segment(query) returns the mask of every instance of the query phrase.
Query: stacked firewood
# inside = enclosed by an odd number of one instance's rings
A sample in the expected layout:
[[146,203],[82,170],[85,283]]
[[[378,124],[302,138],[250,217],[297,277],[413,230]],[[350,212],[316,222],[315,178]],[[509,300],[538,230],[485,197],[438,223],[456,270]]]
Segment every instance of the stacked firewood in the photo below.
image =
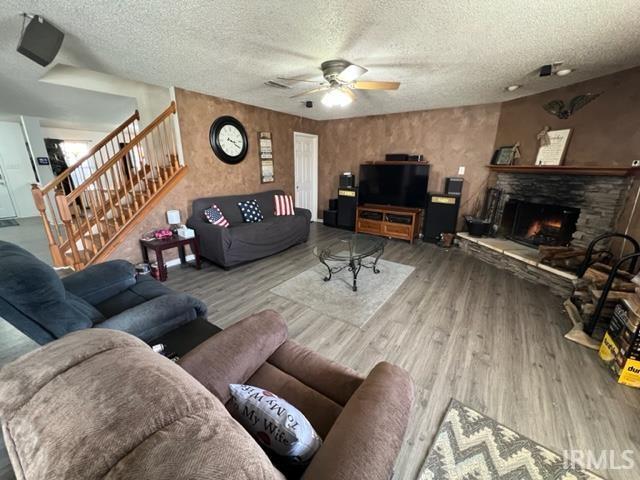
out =
[[[608,265],[597,262],[587,269],[583,277],[574,281],[575,289],[570,300],[576,307],[584,323],[588,323],[594,313],[602,294],[612,268]],[[611,317],[616,304],[624,299],[640,301],[640,286],[633,281],[633,275],[624,271],[618,271],[607,296],[599,321],[606,325]]]
[[[538,258],[540,262],[554,267],[572,271],[576,271],[583,262],[587,252],[584,248],[560,246],[544,246],[540,245],[538,249]],[[611,257],[610,251],[599,250],[592,253],[592,260],[602,262]]]

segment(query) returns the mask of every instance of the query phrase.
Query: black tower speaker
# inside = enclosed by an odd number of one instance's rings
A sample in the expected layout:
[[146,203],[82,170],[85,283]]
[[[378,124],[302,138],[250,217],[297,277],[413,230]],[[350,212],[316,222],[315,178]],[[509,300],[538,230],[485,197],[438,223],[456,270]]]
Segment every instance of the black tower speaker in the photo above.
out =
[[338,206],[337,225],[340,227],[346,228],[354,230],[355,228],[356,213],[358,204],[357,192],[357,188],[340,188],[338,191]]
[[337,198],[333,198],[329,200],[329,210],[337,210],[338,208],[338,202]]
[[440,194],[435,194],[429,193],[427,203],[423,227],[423,241],[436,243],[442,233],[455,233],[457,224],[458,215],[460,200],[460,196],[456,195]]
[[48,22],[43,17],[35,15],[29,22],[24,29],[17,48],[17,51],[42,66],[47,66],[56,56],[61,46],[64,37],[64,33]]

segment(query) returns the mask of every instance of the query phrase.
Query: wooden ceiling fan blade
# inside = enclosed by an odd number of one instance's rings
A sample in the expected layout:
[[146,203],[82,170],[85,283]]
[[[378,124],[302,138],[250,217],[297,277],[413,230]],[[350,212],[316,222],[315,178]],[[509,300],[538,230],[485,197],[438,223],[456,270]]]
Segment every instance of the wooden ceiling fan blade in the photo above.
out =
[[356,99],[356,96],[352,89],[348,87],[342,87],[341,90],[351,97],[352,101]]
[[329,85],[323,85],[323,86],[305,91],[291,96],[288,98],[295,98],[307,95],[315,94],[315,93],[327,90],[331,88]]
[[353,82],[358,78],[368,71],[367,69],[358,65],[352,64],[344,69],[337,77],[337,80],[344,83],[349,83]]
[[400,82],[376,81],[357,81],[353,83],[353,89],[366,90],[396,90],[400,87]]

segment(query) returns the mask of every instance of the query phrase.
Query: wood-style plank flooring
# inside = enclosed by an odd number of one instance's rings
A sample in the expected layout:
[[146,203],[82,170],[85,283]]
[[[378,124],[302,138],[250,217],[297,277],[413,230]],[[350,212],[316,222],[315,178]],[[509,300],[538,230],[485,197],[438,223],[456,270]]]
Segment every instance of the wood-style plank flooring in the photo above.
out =
[[[456,398],[517,431],[560,453],[567,449],[621,452],[628,449],[635,451],[636,471],[612,470],[598,473],[613,480],[640,478],[640,391],[617,385],[593,352],[562,338],[570,325],[558,298],[550,294],[545,287],[533,285],[473,258],[456,249],[446,250],[419,241],[414,245],[390,240],[383,259],[415,266],[415,271],[404,284],[361,329],[324,315],[271,293],[270,289],[315,264],[312,248],[317,242],[328,240],[346,232],[314,224],[309,242],[272,257],[226,271],[208,264],[200,272],[188,267],[169,270],[168,286],[198,296],[209,305],[209,319],[223,328],[256,311],[266,308],[276,309],[287,319],[291,337],[332,359],[365,373],[381,360],[397,363],[410,372],[416,384],[416,401],[405,443],[396,466],[396,479],[415,479],[450,398]],[[0,322],[0,365],[35,346],[4,322]],[[12,478],[4,451],[0,458],[0,478]]]

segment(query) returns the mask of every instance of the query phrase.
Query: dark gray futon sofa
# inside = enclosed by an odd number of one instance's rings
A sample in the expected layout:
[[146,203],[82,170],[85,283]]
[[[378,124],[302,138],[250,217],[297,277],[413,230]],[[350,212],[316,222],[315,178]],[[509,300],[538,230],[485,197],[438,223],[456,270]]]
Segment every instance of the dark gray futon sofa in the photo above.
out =
[[[225,268],[268,256],[279,252],[297,244],[307,241],[310,227],[311,211],[296,207],[294,216],[274,216],[274,195],[285,193],[279,189],[254,194],[199,198],[193,201],[191,217],[187,220],[187,226],[195,230],[199,238],[201,256]],[[256,199],[265,219],[257,223],[244,223],[237,202]],[[203,212],[215,203],[230,223],[228,228],[219,227],[208,222]]]
[[125,331],[149,342],[180,326],[200,317],[206,318],[207,308],[203,302],[187,294],[175,292],[150,276],[136,276],[134,266],[125,260],[115,260],[94,265],[61,279],[54,269],[17,245],[0,240],[0,316],[39,344],[45,344],[76,330],[91,328],[106,328]]

